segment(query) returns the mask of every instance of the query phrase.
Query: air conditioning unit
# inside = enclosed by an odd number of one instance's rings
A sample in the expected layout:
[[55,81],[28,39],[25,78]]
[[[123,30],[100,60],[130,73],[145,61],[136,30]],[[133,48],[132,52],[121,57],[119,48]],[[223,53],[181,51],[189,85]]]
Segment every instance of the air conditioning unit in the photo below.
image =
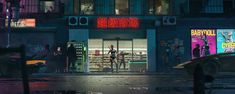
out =
[[88,17],[79,17],[79,25],[88,25],[89,22]]
[[163,25],[176,25],[176,17],[174,16],[163,16]]
[[78,17],[76,16],[69,16],[68,18],[68,22],[69,26],[77,26],[78,24]]

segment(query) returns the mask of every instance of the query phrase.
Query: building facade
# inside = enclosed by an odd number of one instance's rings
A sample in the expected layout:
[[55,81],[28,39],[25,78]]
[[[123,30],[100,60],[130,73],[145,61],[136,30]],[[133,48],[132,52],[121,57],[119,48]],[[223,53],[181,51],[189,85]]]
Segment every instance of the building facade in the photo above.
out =
[[[63,44],[66,46],[71,43],[83,43],[84,50],[83,54],[85,54],[81,69],[83,71],[102,71],[110,66],[108,53],[110,45],[114,45],[114,47],[118,53],[122,52],[126,53],[125,58],[127,65],[128,71],[151,71],[149,72],[163,71],[167,68],[183,62],[192,59],[192,53],[193,45],[198,43],[193,43],[198,39],[193,39],[192,32],[208,32],[205,30],[214,30],[217,32],[213,41],[209,43],[211,49],[212,48],[211,54],[218,53],[219,44],[217,43],[218,39],[219,29],[235,29],[234,23],[235,1],[233,0],[29,0],[21,0],[20,5],[20,19],[35,19],[35,26],[27,27],[14,27],[11,32],[11,41],[12,45],[16,46],[22,43],[29,43],[29,48],[38,47],[38,51],[46,44],[54,45],[59,44]],[[7,28],[5,25],[8,21],[1,18],[1,30],[0,39],[1,46],[6,46],[6,41]],[[2,18],[6,17],[6,4],[5,0],[1,1],[3,7]],[[31,53],[35,53],[34,50],[28,52]]]

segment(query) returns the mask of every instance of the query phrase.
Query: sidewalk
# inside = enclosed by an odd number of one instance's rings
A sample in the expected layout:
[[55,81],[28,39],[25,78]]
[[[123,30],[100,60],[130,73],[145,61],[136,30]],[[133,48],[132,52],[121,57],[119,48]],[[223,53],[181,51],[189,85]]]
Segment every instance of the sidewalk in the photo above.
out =
[[129,76],[134,75],[177,75],[181,76],[186,75],[188,74],[182,73],[175,73],[171,72],[173,73],[159,72],[117,72],[119,73],[115,72],[91,72],[85,73],[81,72],[77,72],[71,73],[73,72],[68,72],[66,73],[36,73],[32,74],[32,77],[36,77],[47,76],[45,77],[52,76],[77,76],[82,75],[80,76],[85,75],[131,75]]

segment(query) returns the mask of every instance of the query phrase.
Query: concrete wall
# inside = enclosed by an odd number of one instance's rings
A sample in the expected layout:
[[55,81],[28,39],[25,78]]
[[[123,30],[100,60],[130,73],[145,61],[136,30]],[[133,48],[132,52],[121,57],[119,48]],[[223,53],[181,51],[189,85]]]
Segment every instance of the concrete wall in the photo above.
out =
[[73,40],[80,41],[88,41],[89,37],[89,33],[88,29],[70,29],[69,32],[69,41]]
[[154,29],[148,29],[147,32],[147,53],[148,57],[147,55],[148,61],[147,59],[148,63],[148,71],[151,72],[156,72],[156,71],[157,61],[156,63],[157,59],[156,57],[157,57],[156,49],[157,51],[156,40],[156,30]]
[[89,31],[91,32],[89,35],[90,38],[94,38],[94,39],[98,38],[101,39],[99,38],[108,39],[113,39],[117,38],[126,39],[141,38],[146,38],[146,30],[133,30],[135,29],[131,30],[127,30],[123,29],[114,30],[110,29],[112,30],[93,30]]

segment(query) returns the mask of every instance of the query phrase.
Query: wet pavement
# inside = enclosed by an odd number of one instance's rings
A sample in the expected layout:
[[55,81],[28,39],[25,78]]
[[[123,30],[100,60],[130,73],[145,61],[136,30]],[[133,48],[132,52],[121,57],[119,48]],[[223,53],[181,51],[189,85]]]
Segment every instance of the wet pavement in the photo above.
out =
[[[192,81],[191,77],[187,75],[158,74],[150,75],[133,75],[123,74],[93,75],[89,75],[67,74],[55,74],[45,75],[45,74],[41,76],[37,75],[30,79],[30,88],[31,94],[193,94],[192,89],[193,91]],[[235,77],[227,77],[225,80],[224,77],[218,77],[213,85],[212,94],[235,94]],[[0,78],[0,94],[23,94],[22,84],[20,79],[14,78],[9,79],[4,78]]]

